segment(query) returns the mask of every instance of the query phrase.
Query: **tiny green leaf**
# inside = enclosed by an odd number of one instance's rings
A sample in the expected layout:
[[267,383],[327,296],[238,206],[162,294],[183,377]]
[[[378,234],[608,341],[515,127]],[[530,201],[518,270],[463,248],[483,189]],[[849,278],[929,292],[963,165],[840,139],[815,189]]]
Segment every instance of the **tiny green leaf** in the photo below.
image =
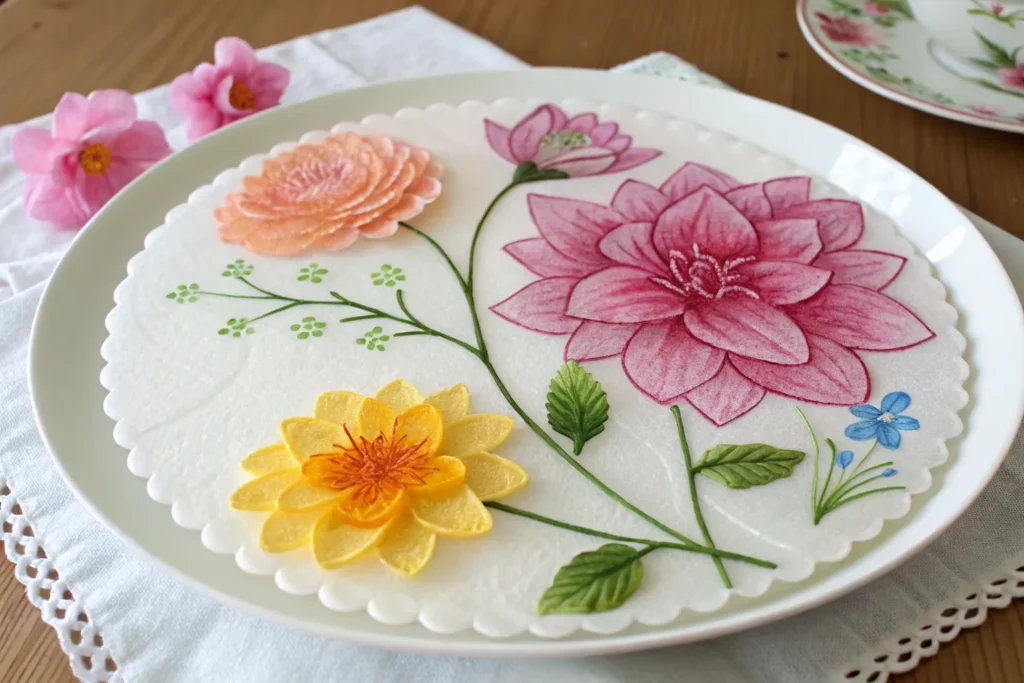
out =
[[382,332],[383,328],[380,326],[375,326],[372,330],[373,334],[378,334]]
[[357,344],[362,345],[366,344],[366,339],[365,339],[361,337],[355,340]]
[[296,331],[300,329],[301,326],[298,324],[294,324],[290,326],[290,328],[292,331]]
[[309,276],[307,275],[301,275],[296,279],[299,281],[305,281],[309,279]]
[[175,299],[177,295],[176,294],[172,292],[172,293],[167,294],[166,297],[168,299]]
[[545,590],[538,604],[538,615],[555,614],[576,614],[608,611],[620,606],[636,591],[643,577],[642,555],[647,553],[619,543],[611,543],[602,546],[596,550],[580,553],[558,570],[551,585]]
[[1003,48],[975,30],[974,32],[986,51],[997,66],[1005,68],[1014,68],[1016,65],[1014,60],[1010,54]]
[[777,479],[791,476],[794,467],[804,458],[805,452],[780,449],[766,444],[754,443],[743,445],[720,444],[705,452],[700,460],[694,467],[694,472],[702,474],[730,488],[741,489],[768,484]]
[[574,360],[570,360],[559,369],[550,383],[546,406],[548,413],[548,422],[555,431],[572,439],[574,454],[579,456],[585,443],[602,432],[608,417],[609,406],[606,393],[597,380]]
[[298,339],[302,340],[306,339],[310,336],[308,332],[302,332],[297,335]]
[[227,328],[222,328],[218,330],[218,334],[221,335],[226,335],[231,331]]
[[318,329],[311,332],[311,333],[313,337],[318,337],[322,336],[323,332]]

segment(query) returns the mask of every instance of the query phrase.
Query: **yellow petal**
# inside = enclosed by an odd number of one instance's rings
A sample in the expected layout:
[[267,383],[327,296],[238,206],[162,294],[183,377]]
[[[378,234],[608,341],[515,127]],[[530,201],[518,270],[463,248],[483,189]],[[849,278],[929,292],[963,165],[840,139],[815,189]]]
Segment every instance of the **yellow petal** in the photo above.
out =
[[285,443],[292,454],[299,462],[303,462],[313,455],[335,452],[351,444],[343,426],[337,423],[314,418],[299,417],[284,420],[281,424],[281,433]]
[[321,394],[318,398],[314,410],[313,417],[341,424],[351,423],[350,430],[354,430],[360,408],[366,397],[353,392],[343,391],[335,391]]
[[243,460],[241,464],[244,471],[257,477],[283,470],[295,468],[299,463],[291,455],[284,444],[276,444],[258,450],[252,453]]
[[467,388],[463,384],[458,384],[426,397],[423,402],[437,408],[441,414],[444,424],[448,425],[469,415],[471,407],[471,397]]
[[460,457],[473,453],[493,450],[509,436],[515,422],[507,416],[492,414],[475,414],[446,425],[444,429],[444,439],[440,452],[445,455]]
[[466,470],[466,483],[482,501],[495,500],[506,496],[525,486],[529,481],[529,476],[526,471],[517,464],[507,459],[488,453],[476,453],[462,457]]
[[466,537],[480,535],[488,532],[493,524],[491,516],[478,497],[464,484],[454,495],[438,500],[423,498],[412,498],[412,511],[416,521],[429,530],[445,536]]
[[265,521],[262,528],[260,538],[260,546],[264,551],[273,553],[284,552],[302,546],[310,540],[314,528],[321,518],[330,513],[330,506],[325,505],[298,512],[291,512],[275,511]]
[[363,528],[350,525],[333,509],[321,518],[313,531],[312,538],[314,555],[319,565],[325,569],[333,569],[357,558],[375,546],[389,526],[385,525],[374,528]]
[[275,504],[281,493],[300,479],[301,475],[299,469],[291,469],[268,474],[251,481],[238,488],[232,495],[230,499],[230,506],[239,510],[271,510],[275,508]]
[[423,402],[423,398],[419,391],[411,384],[402,379],[397,379],[383,387],[378,391],[375,398],[389,407],[396,413],[402,413],[410,408]]
[[376,528],[395,518],[405,511],[408,504],[405,491],[397,488],[387,487],[380,489],[376,495],[367,495],[365,487],[359,486],[354,486],[343,491],[337,503],[338,514],[349,524],[363,528]]
[[426,464],[431,470],[423,475],[424,484],[420,486],[411,486],[407,489],[410,495],[441,499],[452,495],[459,489],[466,479],[466,467],[461,460],[447,456],[440,456],[430,459]]
[[410,517],[397,521],[383,536],[377,548],[378,554],[383,564],[396,573],[407,578],[416,574],[426,565],[432,555],[436,541],[436,534],[424,528]]
[[371,398],[366,398],[360,408],[358,420],[360,435],[372,442],[379,434],[392,435],[397,414],[392,409],[382,402]]
[[431,456],[437,453],[442,441],[444,428],[441,416],[437,409],[430,405],[422,404],[413,407],[400,414],[396,419],[395,426],[395,439],[397,444],[400,438],[405,437],[403,444],[406,447],[420,446],[416,452]]
[[303,510],[336,500],[341,496],[342,492],[338,490],[314,485],[306,478],[302,478],[283,492],[277,501],[277,510],[294,512]]

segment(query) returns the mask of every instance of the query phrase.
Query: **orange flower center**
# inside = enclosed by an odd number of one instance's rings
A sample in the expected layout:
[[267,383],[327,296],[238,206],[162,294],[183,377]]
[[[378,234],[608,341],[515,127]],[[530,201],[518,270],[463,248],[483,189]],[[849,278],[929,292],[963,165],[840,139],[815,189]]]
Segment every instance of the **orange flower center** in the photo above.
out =
[[86,174],[93,175],[98,175],[102,174],[108,170],[111,164],[111,153],[108,147],[102,143],[92,143],[83,148],[79,155],[79,164]]
[[255,96],[246,84],[241,82],[236,82],[231,87],[229,93],[229,102],[231,106],[237,109],[247,110],[255,107]]
[[405,435],[396,437],[394,428],[390,435],[380,433],[372,442],[363,437],[353,438],[346,424],[344,428],[351,445],[334,444],[338,451],[313,455],[303,466],[302,471],[314,485],[339,490],[352,490],[352,498],[369,507],[381,497],[414,486],[426,485],[425,477],[438,469],[427,464],[431,458],[425,440],[417,444],[408,443]]

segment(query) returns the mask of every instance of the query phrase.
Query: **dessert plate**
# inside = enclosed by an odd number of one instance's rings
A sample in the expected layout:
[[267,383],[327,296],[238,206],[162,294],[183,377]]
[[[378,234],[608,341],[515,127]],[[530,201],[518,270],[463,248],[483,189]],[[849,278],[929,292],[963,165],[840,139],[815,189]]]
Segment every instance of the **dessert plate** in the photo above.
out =
[[[47,290],[33,334],[32,388],[41,430],[70,484],[107,525],[172,569],[221,598],[304,627],[376,644],[470,654],[576,654],[640,648],[716,635],[784,616],[840,594],[899,562],[947,526],[977,494],[998,465],[1020,418],[1020,362],[1012,350],[1021,337],[1020,306],[993,254],[967,220],[930,187],[882,155],[844,135],[792,112],[742,96],[646,78],[554,70],[521,73],[456,76],[367,88],[275,111],[223,132],[169,160],[112,203],[78,239]],[[85,282],[97,259],[113,271],[138,249],[143,235],[128,235],[118,209],[136,216],[132,224],[160,224],[163,213],[192,190],[183,182],[173,189],[147,184],[162,172],[201,181],[246,156],[315,127],[329,128],[343,105],[346,119],[444,100],[580,96],[593,98],[612,85],[627,103],[652,111],[686,112],[689,118],[751,140],[797,162],[895,219],[905,234],[934,264],[954,303],[965,314],[962,330],[971,342],[967,357],[978,374],[968,388],[975,401],[958,455],[938,470],[937,485],[915,501],[907,518],[889,524],[871,544],[858,544],[843,565],[824,567],[810,582],[774,587],[756,600],[735,600],[713,615],[683,614],[678,620],[656,627],[637,626],[607,639],[580,632],[554,646],[526,635],[490,644],[478,634],[432,635],[417,625],[381,627],[362,614],[334,614],[308,598],[299,599],[267,588],[269,579],[242,575],[228,558],[217,557],[202,548],[197,535],[173,527],[164,510],[148,501],[109,439],[110,422],[89,410],[88,396],[101,397],[85,353],[77,362],[64,364],[68,353],[51,327],[71,317],[82,332],[95,325],[96,349],[104,337],[101,321],[119,276]],[[796,131],[816,138],[813,152],[792,149],[786,142]],[[1011,358],[997,373],[984,367],[976,353],[992,344],[988,357]],[[957,261],[985,273],[986,279],[957,277]],[[75,456],[90,439],[93,452],[111,454],[84,462]],[[964,452],[976,440],[969,467],[961,467]],[[143,205],[155,210],[140,223],[138,209]],[[746,123],[752,116],[763,123],[753,132]],[[71,406],[66,399],[69,386],[78,398]],[[562,90],[569,81],[580,85],[569,92]]]
[[[1024,134],[1024,89],[1016,76],[986,79],[947,65],[948,61],[937,58],[934,46],[925,28],[915,20],[906,3],[857,0],[838,2],[831,0],[798,0],[797,15],[802,32],[815,51],[828,63],[846,77],[884,97],[929,113],[974,125]],[[993,46],[1000,62],[1010,58],[1003,55],[999,46]],[[999,72],[995,64],[990,69]]]

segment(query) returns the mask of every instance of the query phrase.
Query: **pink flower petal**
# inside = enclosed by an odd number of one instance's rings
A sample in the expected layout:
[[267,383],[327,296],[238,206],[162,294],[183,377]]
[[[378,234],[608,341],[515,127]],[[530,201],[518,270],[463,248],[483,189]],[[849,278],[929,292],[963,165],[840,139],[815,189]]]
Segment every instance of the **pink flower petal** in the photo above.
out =
[[611,206],[629,220],[634,222],[655,221],[664,209],[668,207],[671,202],[654,187],[645,183],[631,179],[624,182],[617,190],[611,202]]
[[726,355],[722,350],[705,344],[691,336],[681,321],[677,320],[646,324],[640,328],[627,345],[623,357],[623,367],[630,380],[643,392],[661,403],[668,403],[718,374]]
[[138,164],[128,161],[118,159],[114,159],[105,174],[111,187],[116,193],[128,185],[145,170],[147,164]]
[[801,219],[794,218],[761,221],[755,224],[761,247],[760,258],[776,261],[791,261],[809,264],[820,254],[822,247],[817,221],[812,219]]
[[26,176],[23,194],[23,201],[26,213],[33,218],[51,223],[63,229],[79,229],[86,223],[89,217],[82,203],[75,198],[76,189],[55,185],[44,175],[31,174]]
[[516,125],[512,130],[509,137],[509,145],[517,164],[533,159],[539,152],[542,138],[553,131],[555,117],[554,108],[550,105],[542,105]]
[[215,45],[214,52],[216,65],[224,68],[236,79],[246,81],[255,69],[258,60],[251,46],[245,41],[236,37],[225,37],[218,40]]
[[813,263],[817,267],[833,271],[832,283],[859,285],[874,290],[881,290],[893,281],[901,271],[906,261],[903,257],[883,252],[868,250],[843,250],[820,255]]
[[[235,82],[234,77],[229,75],[224,77],[218,84],[214,94],[213,101],[219,111],[226,116],[236,120],[255,113],[253,109],[237,109],[231,102],[231,90]],[[225,121],[226,124],[231,121]]]
[[567,310],[568,315],[576,318],[611,323],[633,323],[664,319],[681,315],[686,308],[685,301],[680,295],[653,281],[654,276],[646,270],[625,266],[613,266],[582,279],[572,292]]
[[55,109],[53,116],[53,134],[54,138],[78,142],[86,131],[87,111],[88,106],[86,98],[81,94],[73,92],[67,92],[62,96]]
[[746,378],[733,367],[730,361],[726,360],[717,375],[686,394],[685,399],[705,417],[718,426],[723,425],[747,413],[760,403],[766,393],[765,389]]
[[723,194],[735,188],[741,184],[730,176],[710,167],[692,162],[688,162],[665,181],[659,189],[674,202],[705,186]]
[[203,136],[220,128],[225,122],[224,115],[212,107],[207,113],[190,119],[187,128],[187,138],[191,142]]
[[761,184],[752,184],[739,187],[724,193],[724,197],[747,217],[750,222],[770,218],[772,214],[772,208],[768,199],[765,195]]
[[564,356],[565,360],[573,359],[580,361],[594,360],[616,356],[622,353],[629,341],[641,324],[611,324],[593,321],[586,321],[581,324],[572,335],[566,347]]
[[583,177],[600,174],[607,171],[616,160],[616,155],[603,148],[590,147],[576,149],[557,155],[538,164],[539,168],[560,170],[573,177]]
[[837,199],[821,199],[791,206],[780,212],[776,212],[776,217],[795,218],[813,218],[819,222],[819,229],[824,251],[829,252],[847,248],[857,242],[864,230],[864,220],[862,208],[857,202]]
[[531,216],[540,233],[553,247],[564,255],[578,262],[596,268],[608,265],[610,261],[598,250],[598,243],[610,230],[624,222],[621,216],[613,209],[593,203],[574,199],[531,194],[527,198]]
[[738,265],[736,270],[749,278],[747,285],[751,287],[767,302],[774,305],[792,304],[809,298],[822,289],[830,280],[832,273],[828,270],[798,263],[782,261],[759,261]]
[[591,130],[589,134],[590,140],[590,144],[596,146],[604,146],[618,133],[618,124],[611,122],[606,122],[598,125]]
[[631,148],[621,153],[615,163],[604,172],[607,173],[614,173],[628,170],[647,162],[661,154],[659,150],[647,148],[637,148]]
[[502,126],[485,118],[485,131],[487,139],[492,149],[502,157],[511,163],[515,164],[518,163],[511,150],[509,143],[509,130]]
[[11,148],[15,164],[25,173],[48,174],[52,171],[55,163],[59,157],[75,148],[73,144],[63,140],[55,140],[47,130],[36,126],[26,126],[19,129],[11,139]]
[[90,217],[100,210],[116,193],[119,188],[113,185],[110,178],[107,174],[90,175],[82,173],[78,189],[85,204]]
[[543,277],[570,277],[581,278],[594,272],[594,267],[578,262],[562,254],[549,245],[543,238],[530,238],[505,245],[504,250],[532,272]]
[[555,130],[569,130],[581,132],[589,135],[594,128],[598,126],[598,119],[595,113],[588,113],[575,116],[567,121],[563,126],[558,126]]
[[897,301],[881,293],[857,285],[838,284],[827,286],[812,298],[787,308],[788,312],[806,332],[828,338],[849,348],[880,351],[904,349],[918,344],[934,336],[933,332],[910,311]]
[[248,81],[248,86],[256,95],[256,108],[261,110],[278,104],[291,79],[288,69],[277,64],[266,62],[258,62]]
[[513,323],[532,330],[549,334],[566,334],[574,331],[581,322],[565,316],[566,304],[577,280],[573,278],[547,278],[531,283],[503,301],[491,307],[493,312]]
[[758,254],[759,250],[758,236],[750,222],[732,205],[713,189],[704,186],[671,206],[662,213],[655,226],[654,240],[659,252],[667,262],[671,251],[677,251],[689,258],[695,253],[694,248],[722,260]]
[[127,127],[137,119],[137,108],[134,100],[130,94],[122,90],[99,90],[90,93],[86,101],[86,114],[83,135],[87,136],[100,131],[117,131]]
[[114,138],[110,145],[111,153],[114,158],[127,161],[152,163],[162,159],[172,153],[163,131],[158,124],[152,121],[136,121]]
[[766,302],[743,296],[731,296],[690,307],[686,312],[684,318],[688,330],[697,338],[711,345],[747,357],[788,365],[793,365],[806,362],[808,357],[807,343],[804,334],[796,322],[785,313]]
[[617,135],[603,145],[605,148],[615,152],[625,152],[631,146],[632,142],[631,136],[625,135]]
[[754,382],[775,393],[802,400],[833,405],[852,405],[865,402],[870,394],[870,380],[864,364],[856,354],[841,345],[830,340],[808,333],[809,360],[802,365],[781,365],[735,356],[729,358],[738,371]]
[[206,89],[199,84],[192,73],[184,73],[175,78],[172,82],[170,88],[170,101],[173,108],[182,114],[189,117],[204,114],[211,108],[212,91]]
[[650,222],[628,223],[611,230],[599,243],[599,250],[610,259],[620,264],[640,268],[660,277],[671,278],[671,273],[667,265],[656,250],[653,239],[654,227]]
[[809,197],[810,177],[799,177],[779,178],[768,181],[763,184],[763,191],[771,205],[773,211],[776,215],[788,207],[806,202]]

